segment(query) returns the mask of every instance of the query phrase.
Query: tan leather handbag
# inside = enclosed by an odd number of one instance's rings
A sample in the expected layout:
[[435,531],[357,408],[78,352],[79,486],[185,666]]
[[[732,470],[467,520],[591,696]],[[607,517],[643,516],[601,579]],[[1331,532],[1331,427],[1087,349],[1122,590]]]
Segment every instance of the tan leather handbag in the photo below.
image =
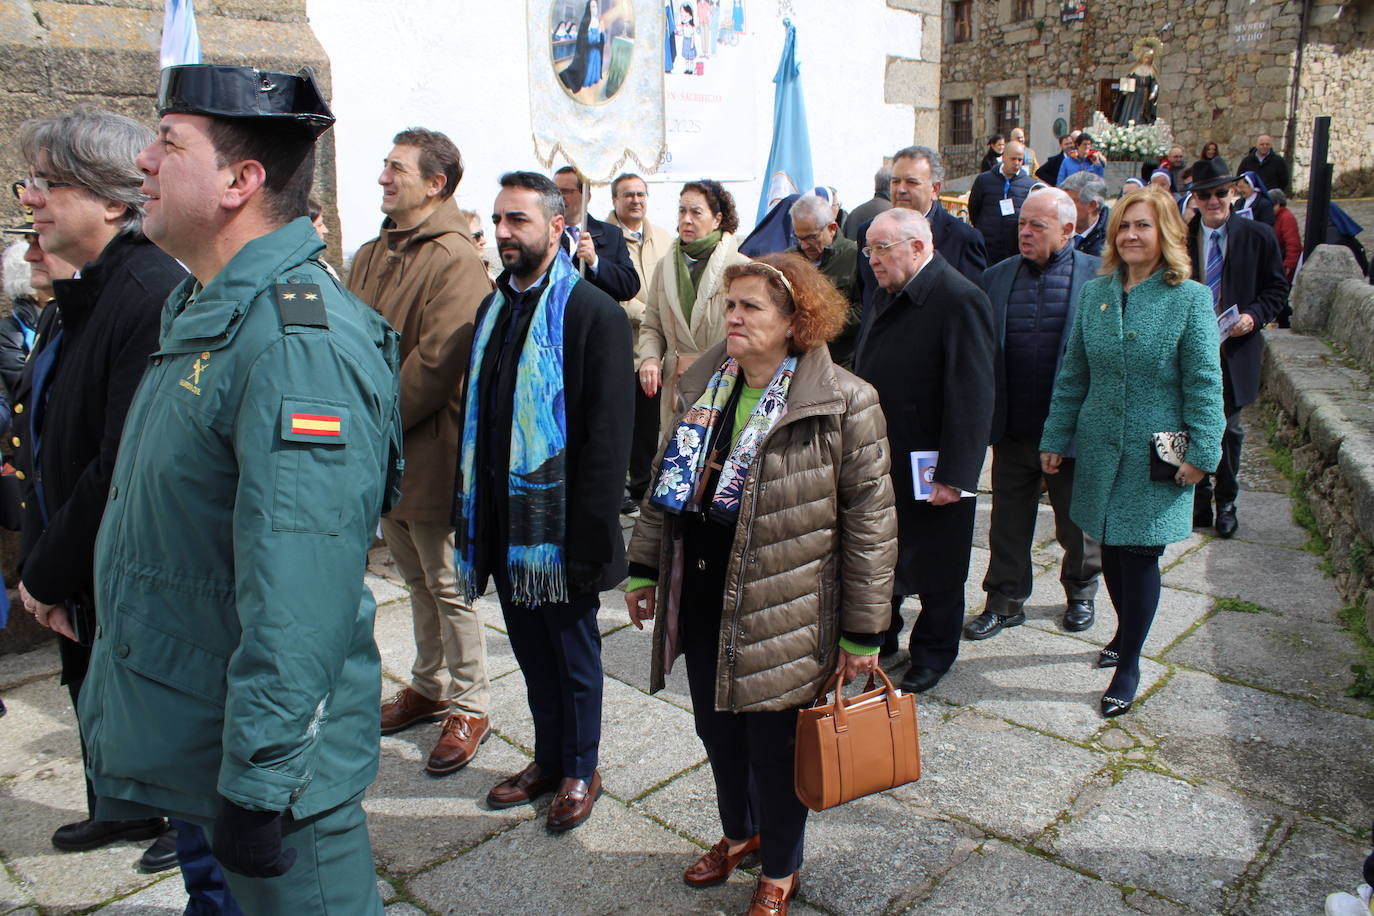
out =
[[[799,711],[796,737],[795,790],[799,799],[812,810],[821,811],[848,801],[918,780],[921,774],[915,695],[901,693],[881,668],[875,671],[884,684],[876,690],[872,674],[862,694],[847,701],[839,687],[839,672],[830,677],[814,706]],[[833,690],[836,698],[832,704],[823,702]]]

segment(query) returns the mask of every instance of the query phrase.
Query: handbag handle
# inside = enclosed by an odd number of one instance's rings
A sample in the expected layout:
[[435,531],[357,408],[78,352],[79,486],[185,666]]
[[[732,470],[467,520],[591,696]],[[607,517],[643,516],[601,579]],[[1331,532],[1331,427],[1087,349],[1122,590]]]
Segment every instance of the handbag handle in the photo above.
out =
[[[848,715],[846,711],[846,701],[840,686],[841,672],[835,672],[827,682],[821,694],[822,699],[829,694],[833,688],[835,692],[835,701],[833,711],[836,732],[844,732],[848,730]],[[864,693],[874,686],[874,674],[881,678],[885,687],[885,699],[890,718],[900,718],[901,712],[897,704],[897,689],[883,669],[879,666],[869,672],[868,685],[864,688]]]

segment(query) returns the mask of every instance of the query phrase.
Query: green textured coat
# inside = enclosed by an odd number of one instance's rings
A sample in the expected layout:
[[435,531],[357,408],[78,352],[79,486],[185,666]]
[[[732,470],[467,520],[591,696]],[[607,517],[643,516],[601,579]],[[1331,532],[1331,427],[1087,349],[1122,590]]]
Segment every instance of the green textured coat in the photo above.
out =
[[97,634],[79,711],[101,818],[153,812],[214,819],[221,795],[244,807],[309,817],[352,799],[374,779],[378,760],[379,660],[372,634],[375,603],[363,583],[366,556],[396,463],[400,440],[395,334],[376,313],[345,291],[316,259],[323,245],[303,217],[246,245],[203,290],[189,280],[173,292],[164,310],[161,337],[128,413],[96,548]]
[[1191,532],[1193,487],[1149,480],[1149,457],[1153,432],[1189,431],[1188,462],[1209,474],[1217,467],[1224,424],[1218,335],[1209,288],[1190,280],[1173,287],[1164,282],[1162,270],[1133,288],[1123,299],[1121,278],[1114,274],[1096,278],[1084,284],[1041,441],[1041,450],[1062,454],[1077,439],[1071,518],[1088,535],[1107,545],[1162,545],[1185,539]]

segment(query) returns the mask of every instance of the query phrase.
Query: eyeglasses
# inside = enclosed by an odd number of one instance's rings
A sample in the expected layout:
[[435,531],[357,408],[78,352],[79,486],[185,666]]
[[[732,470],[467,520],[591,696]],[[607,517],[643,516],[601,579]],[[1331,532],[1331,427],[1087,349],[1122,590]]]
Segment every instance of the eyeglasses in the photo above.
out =
[[40,194],[47,195],[50,191],[63,188],[82,187],[79,183],[51,179],[41,176],[30,176],[14,184],[16,196],[21,195],[24,187],[37,190]]
[[817,231],[803,235],[798,235],[794,232],[790,234],[791,241],[794,245],[803,243],[812,244],[818,242],[822,233],[822,229]]
[[1199,190],[1193,192],[1194,198],[1198,200],[1205,201],[1212,199],[1213,197],[1220,198],[1224,198],[1232,191],[1229,186],[1224,188],[1213,190]]
[[866,246],[861,249],[862,255],[866,258],[871,258],[875,252],[885,251],[889,249],[913,240],[909,238],[907,239],[899,239],[888,243],[871,246]]

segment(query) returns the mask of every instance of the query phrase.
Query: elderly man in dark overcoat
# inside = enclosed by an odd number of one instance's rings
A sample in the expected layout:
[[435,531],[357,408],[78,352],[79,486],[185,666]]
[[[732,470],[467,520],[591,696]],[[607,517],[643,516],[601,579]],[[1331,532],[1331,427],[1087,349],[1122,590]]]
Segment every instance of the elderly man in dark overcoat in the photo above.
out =
[[[952,665],[957,655],[965,603],[964,594],[975,519],[976,490],[987,448],[994,409],[994,336],[991,306],[985,294],[947,262],[933,247],[930,223],[914,209],[892,209],[877,217],[867,231],[865,252],[880,289],[861,324],[853,370],[878,390],[893,452],[892,475],[898,511],[899,553],[887,650],[895,651],[902,624],[899,612],[903,596],[919,595],[921,610],[910,637],[911,664],[902,682],[903,689],[919,692],[933,687]],[[929,498],[918,499],[914,471],[919,466],[917,452],[936,452],[933,474],[925,486]]]
[[1195,488],[1194,527],[1213,526],[1212,500],[1215,495],[1215,531],[1220,538],[1233,538],[1238,528],[1235,502],[1238,495],[1238,476],[1244,433],[1240,411],[1258,398],[1263,347],[1262,328],[1277,317],[1287,300],[1289,288],[1276,235],[1271,227],[1231,212],[1235,179],[1212,159],[1194,162],[1191,189],[1199,209],[1189,225],[1188,245],[1193,264],[1194,279],[1211,287],[1215,312],[1222,315],[1234,304],[1238,310],[1237,322],[1223,335],[1221,358],[1226,429],[1223,436],[1221,461],[1213,478],[1205,478]]

